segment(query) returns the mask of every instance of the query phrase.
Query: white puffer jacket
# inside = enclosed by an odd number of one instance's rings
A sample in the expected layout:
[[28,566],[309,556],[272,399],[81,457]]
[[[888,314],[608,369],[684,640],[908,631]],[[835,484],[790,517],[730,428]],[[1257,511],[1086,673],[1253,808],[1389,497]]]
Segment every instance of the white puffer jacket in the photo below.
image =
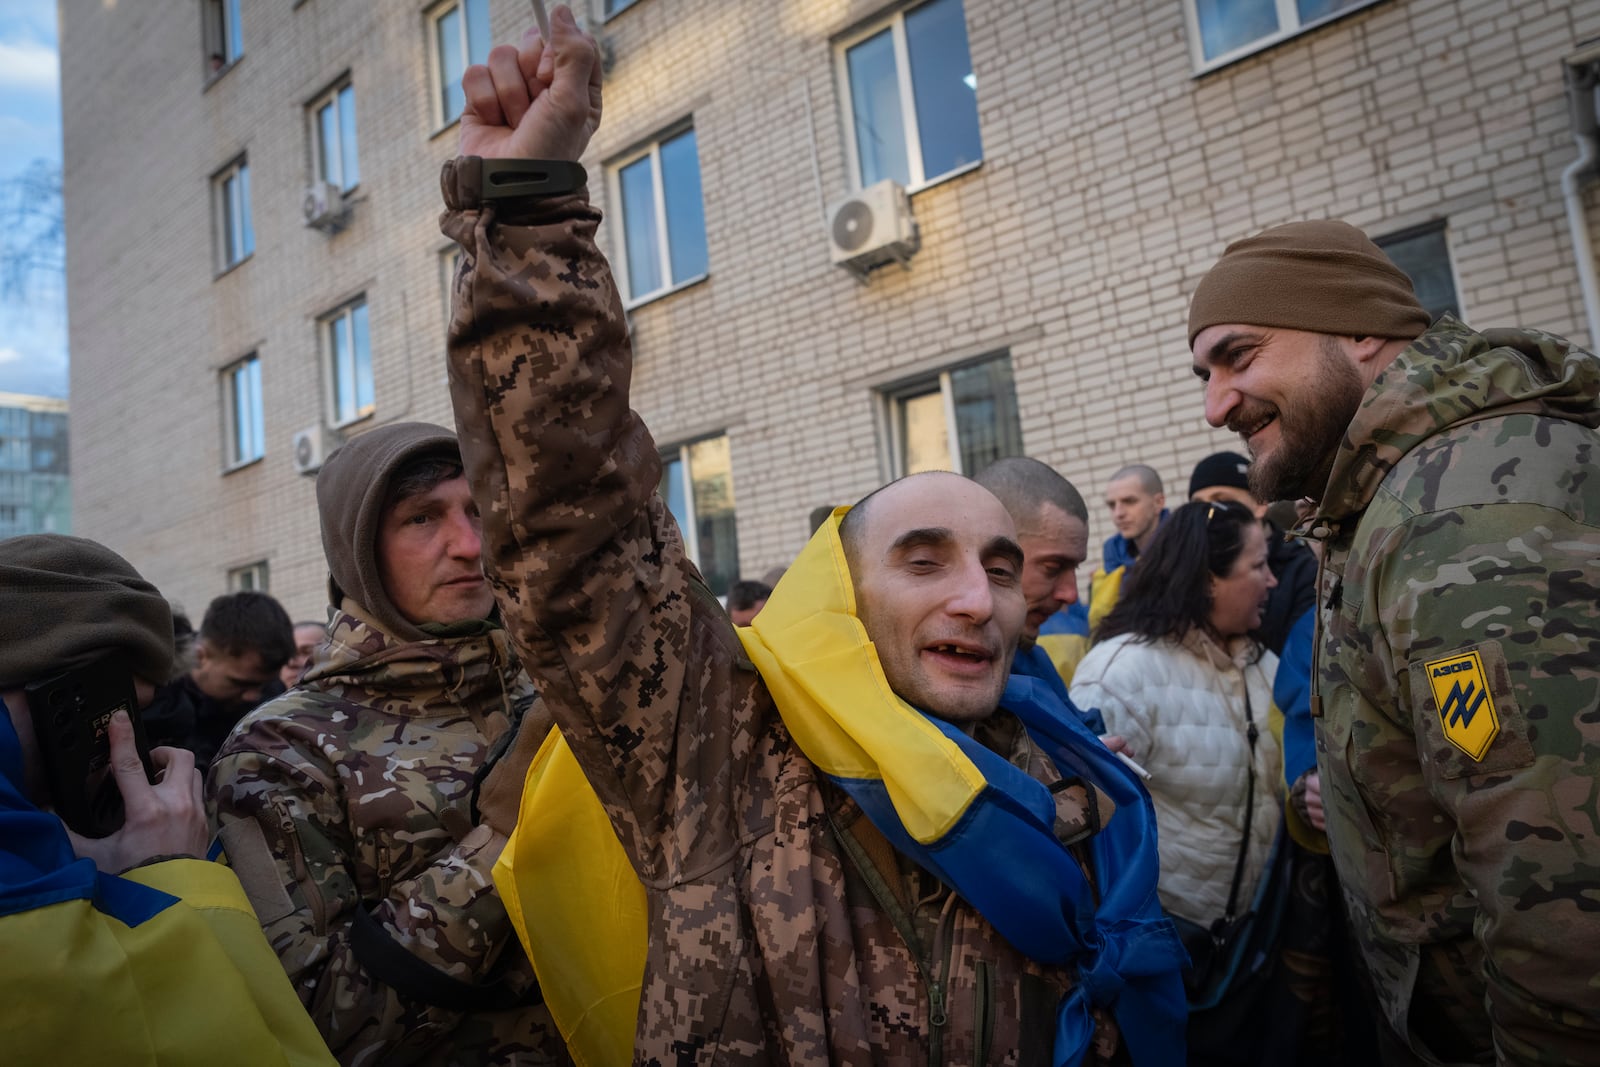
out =
[[1268,723],[1277,658],[1269,651],[1253,662],[1257,649],[1247,638],[1236,638],[1226,650],[1197,629],[1180,642],[1143,643],[1132,635],[1121,635],[1095,645],[1077,667],[1070,689],[1072,702],[1083,709],[1100,708],[1110,733],[1126,737],[1134,756],[1153,775],[1148,783],[1157,817],[1160,866],[1159,895],[1168,912],[1207,926],[1224,913],[1244,828],[1248,750],[1244,685],[1248,678],[1252,715],[1259,734],[1255,747],[1255,809],[1239,899],[1240,911],[1248,908],[1279,824],[1281,752]]

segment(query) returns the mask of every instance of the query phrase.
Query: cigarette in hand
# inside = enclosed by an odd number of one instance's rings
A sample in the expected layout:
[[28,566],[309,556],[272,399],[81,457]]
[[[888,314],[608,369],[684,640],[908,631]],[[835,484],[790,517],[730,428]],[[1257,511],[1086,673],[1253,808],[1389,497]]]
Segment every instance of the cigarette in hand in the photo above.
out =
[[532,0],[532,7],[541,38],[547,43],[551,40],[551,29],[549,17],[543,0]]
[[1151,773],[1138,763],[1121,751],[1113,753],[1117,758],[1135,773],[1144,781],[1148,781],[1152,779]]

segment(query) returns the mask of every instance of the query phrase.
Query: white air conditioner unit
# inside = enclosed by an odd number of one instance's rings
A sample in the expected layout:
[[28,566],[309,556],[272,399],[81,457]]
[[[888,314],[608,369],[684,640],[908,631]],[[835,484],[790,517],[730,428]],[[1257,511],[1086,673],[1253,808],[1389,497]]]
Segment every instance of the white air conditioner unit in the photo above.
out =
[[296,432],[293,436],[291,450],[293,463],[296,473],[304,475],[313,475],[319,470],[328,454],[337,446],[338,442],[332,433],[319,424]]
[[868,187],[832,207],[829,212],[829,231],[832,263],[860,273],[887,262],[895,261],[905,265],[918,246],[918,232],[905,189],[893,180],[884,180]]
[[337,232],[345,223],[346,211],[341,190],[330,182],[318,181],[306,186],[302,207],[304,223],[307,227],[315,228],[327,233]]

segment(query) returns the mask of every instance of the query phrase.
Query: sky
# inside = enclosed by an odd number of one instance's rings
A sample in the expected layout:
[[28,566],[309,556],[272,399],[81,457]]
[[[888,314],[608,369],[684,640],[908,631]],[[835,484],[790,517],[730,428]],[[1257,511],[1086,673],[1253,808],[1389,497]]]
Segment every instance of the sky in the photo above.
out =
[[[61,161],[61,131],[57,26],[54,0],[0,0],[0,211],[8,207],[10,182],[37,160],[43,159],[58,167]],[[66,397],[68,376],[64,280],[35,278],[36,286],[21,300],[0,293],[0,391]]]

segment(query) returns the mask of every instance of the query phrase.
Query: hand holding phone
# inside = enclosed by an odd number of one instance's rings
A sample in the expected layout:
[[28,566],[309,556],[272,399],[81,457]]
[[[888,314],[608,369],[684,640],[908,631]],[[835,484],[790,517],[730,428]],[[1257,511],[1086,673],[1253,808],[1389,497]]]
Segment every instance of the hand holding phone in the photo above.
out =
[[121,828],[105,837],[89,838],[67,830],[77,856],[91,859],[103,871],[117,874],[157,857],[204,856],[210,840],[199,771],[195,768],[193,752],[160,746],[149,753],[158,779],[153,785],[147,776],[135,739],[133,722],[126,712],[118,710],[108,722],[111,773],[124,802],[125,818]]

